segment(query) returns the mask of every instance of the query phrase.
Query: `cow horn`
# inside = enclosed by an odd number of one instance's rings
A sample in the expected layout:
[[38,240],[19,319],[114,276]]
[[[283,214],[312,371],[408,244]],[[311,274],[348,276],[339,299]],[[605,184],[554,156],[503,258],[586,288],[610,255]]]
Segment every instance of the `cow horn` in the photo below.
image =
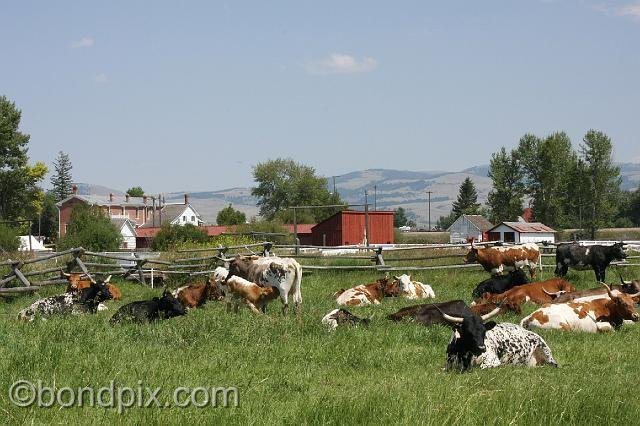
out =
[[62,275],[68,278],[69,277],[71,277],[71,274],[70,273],[66,273],[63,271],[61,271]]
[[634,298],[640,297],[640,292],[638,292],[634,294],[629,294],[629,297]]
[[542,290],[547,294],[551,296],[553,296],[557,297],[564,293],[568,292],[567,291],[563,290],[560,290],[556,292],[549,292],[543,287],[542,286]]
[[109,275],[104,281],[105,284],[109,282],[112,276],[113,275]]
[[633,282],[631,281],[625,281],[622,276],[619,269],[617,269],[618,274],[620,278],[622,286],[623,285],[629,285]]
[[614,296],[612,295],[610,287],[605,283],[603,282],[599,283],[602,284],[606,289],[609,296],[609,297],[613,298]]
[[459,317],[454,317],[447,314],[443,312],[441,312],[445,320],[452,323],[461,324],[463,323],[464,319]]
[[490,312],[486,314],[481,316],[482,321],[486,321],[499,313],[501,309],[501,306],[499,306]]

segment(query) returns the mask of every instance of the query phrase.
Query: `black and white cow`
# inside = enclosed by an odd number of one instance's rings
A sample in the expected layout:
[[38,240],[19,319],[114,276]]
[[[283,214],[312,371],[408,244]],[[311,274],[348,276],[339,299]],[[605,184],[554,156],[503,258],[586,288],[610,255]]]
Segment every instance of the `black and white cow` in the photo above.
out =
[[615,243],[609,246],[601,245],[582,246],[575,242],[558,245],[556,249],[556,264],[555,275],[562,277],[566,275],[569,267],[580,270],[589,269],[593,269],[595,273],[597,282],[605,282],[605,270],[613,260],[625,260],[627,256],[624,250],[624,243]]
[[454,317],[444,314],[446,320],[456,325],[450,342],[447,348],[447,358],[446,369],[464,371],[476,365],[482,368],[496,367],[507,364],[533,366],[540,365],[545,363],[557,367],[557,363],[553,357],[550,349],[546,342],[537,334],[527,330],[516,324],[506,323],[497,324],[492,321],[485,324],[480,316],[473,315],[462,317]]
[[514,287],[514,286],[531,283],[523,269],[517,269],[514,271],[510,272],[506,275],[501,275],[493,276],[479,283],[473,291],[472,294],[475,299],[480,298],[486,292],[496,294],[502,293]]
[[89,287],[78,290],[44,298],[38,300],[28,307],[20,311],[17,316],[19,320],[32,321],[37,317],[46,317],[57,314],[62,315],[69,314],[96,313],[101,302],[112,299],[112,295],[105,281],[91,283]]
[[361,324],[367,326],[370,322],[370,318],[360,318],[352,314],[348,311],[344,309],[340,308],[339,309],[335,309],[330,312],[322,318],[321,323],[327,325],[331,330],[335,330],[339,325],[347,324],[352,325],[357,325]]
[[160,319],[165,319],[177,316],[185,315],[187,312],[180,302],[166,289],[160,298],[156,297],[148,301],[139,301],[130,303],[122,306],[110,319],[111,324],[122,321],[131,321],[141,323],[154,321]]

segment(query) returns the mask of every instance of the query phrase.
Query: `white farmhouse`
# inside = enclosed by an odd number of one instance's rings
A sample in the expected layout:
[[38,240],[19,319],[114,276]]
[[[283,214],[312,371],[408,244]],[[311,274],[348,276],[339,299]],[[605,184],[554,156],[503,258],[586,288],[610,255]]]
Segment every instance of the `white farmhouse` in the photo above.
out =
[[518,244],[522,243],[555,242],[555,235],[556,231],[549,227],[539,222],[503,222],[489,230],[489,239],[492,241],[499,241]]

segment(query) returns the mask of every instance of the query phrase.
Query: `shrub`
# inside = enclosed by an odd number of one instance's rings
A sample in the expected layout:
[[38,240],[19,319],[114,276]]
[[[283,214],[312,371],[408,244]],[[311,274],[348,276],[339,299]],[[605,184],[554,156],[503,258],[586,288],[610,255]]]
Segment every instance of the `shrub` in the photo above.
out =
[[4,224],[0,224],[0,250],[9,252],[13,252],[18,250],[20,243],[19,235],[17,230]]
[[158,234],[155,236],[151,245],[152,250],[157,251],[165,251],[177,248],[184,243],[205,243],[209,240],[206,231],[191,224],[187,224],[183,225],[164,225]]
[[83,204],[79,204],[73,208],[65,235],[59,239],[57,246],[58,250],[81,247],[93,251],[114,251],[118,250],[122,242],[122,236],[117,228],[100,208],[96,207],[89,207]]

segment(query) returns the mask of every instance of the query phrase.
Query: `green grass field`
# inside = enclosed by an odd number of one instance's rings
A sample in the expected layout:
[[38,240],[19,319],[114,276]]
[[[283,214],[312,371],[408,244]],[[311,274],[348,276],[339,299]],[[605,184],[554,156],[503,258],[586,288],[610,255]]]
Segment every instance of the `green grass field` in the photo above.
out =
[[[159,291],[129,283],[119,283],[125,297],[119,302],[109,302],[110,310],[93,316],[61,317],[25,324],[15,320],[16,313],[36,299],[36,295],[26,295],[11,299],[0,299],[0,319],[3,335],[0,351],[0,411],[4,424],[36,423],[83,424],[95,423],[202,424],[436,424],[638,424],[640,404],[636,396],[640,380],[636,365],[640,348],[640,326],[625,326],[615,333],[595,335],[540,330],[561,367],[522,368],[510,367],[455,373],[442,371],[450,331],[444,327],[428,328],[410,323],[393,324],[385,316],[414,302],[406,300],[385,300],[380,306],[351,309],[357,316],[374,316],[370,328],[343,328],[331,333],[320,324],[321,317],[336,306],[331,295],[337,289],[374,280],[376,272],[315,272],[303,277],[303,315],[282,318],[279,303],[270,304],[268,315],[257,318],[245,309],[238,314],[226,314],[222,303],[213,302],[182,317],[147,325],[109,325],[109,318],[121,304],[158,295]],[[174,387],[237,387],[240,397],[239,407],[159,407],[123,409],[87,407],[18,407],[9,400],[9,388],[20,379],[59,389],[108,386],[161,387],[160,402],[171,402]],[[439,301],[461,298],[469,302],[471,289],[487,275],[479,271],[445,270],[412,274],[414,278],[432,285]],[[581,289],[595,285],[592,271],[570,272],[568,279]],[[42,291],[38,297],[63,292],[59,285]],[[496,320],[515,323],[521,318],[503,315]],[[640,269],[625,269],[626,278],[640,275]],[[616,282],[616,271],[608,270],[608,281]],[[550,277],[552,270],[545,270],[544,277]]]

